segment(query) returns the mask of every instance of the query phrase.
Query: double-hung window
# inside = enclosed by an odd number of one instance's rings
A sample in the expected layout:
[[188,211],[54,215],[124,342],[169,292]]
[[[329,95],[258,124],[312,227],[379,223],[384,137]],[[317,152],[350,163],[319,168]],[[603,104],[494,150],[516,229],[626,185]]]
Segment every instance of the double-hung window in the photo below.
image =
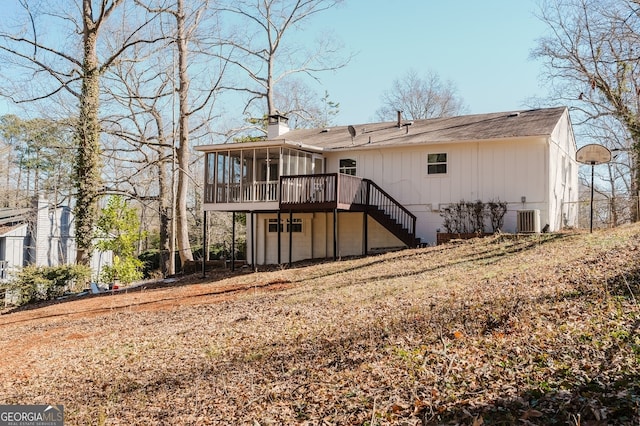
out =
[[427,155],[427,175],[447,174],[447,153],[434,153]]
[[343,174],[346,174],[354,176],[356,175],[356,160],[350,159],[340,159],[339,166],[339,172]]

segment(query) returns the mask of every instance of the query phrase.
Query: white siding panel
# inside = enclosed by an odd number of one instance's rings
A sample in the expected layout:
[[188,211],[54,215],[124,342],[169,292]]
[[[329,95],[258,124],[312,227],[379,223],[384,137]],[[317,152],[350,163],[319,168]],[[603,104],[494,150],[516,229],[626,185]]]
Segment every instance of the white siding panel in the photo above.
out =
[[405,244],[372,218],[368,217],[368,246],[369,250],[374,249],[396,248],[405,246]]
[[313,252],[312,254],[314,258],[323,258],[328,257],[328,253],[330,253],[332,248],[329,244],[328,233],[328,229],[333,233],[333,227],[327,228],[328,219],[332,220],[332,214],[322,213],[315,213],[311,222],[312,230],[312,248]]
[[339,237],[338,242],[338,256],[348,256],[361,255],[363,250],[363,215],[360,213],[347,213],[343,212],[338,214],[338,233]]
[[[268,225],[269,219],[277,219],[277,214],[260,214],[257,221],[258,231],[257,229],[258,238],[257,245],[259,253],[257,254],[256,259],[258,264],[278,264],[278,232],[268,232]],[[292,256],[291,260],[294,262],[312,258],[312,244],[313,240],[312,235],[313,230],[312,221],[312,215],[308,214],[298,215],[294,214],[293,219],[302,218],[302,232],[294,232],[292,236]],[[280,233],[281,241],[281,262],[286,264],[289,260],[289,234],[286,230],[286,224],[290,214],[282,214],[281,217],[284,231]],[[260,250],[264,253],[262,256]]]
[[544,196],[546,165],[545,167],[545,145],[541,143],[533,144],[519,144],[515,150],[514,143],[500,143],[486,144],[480,147],[479,158],[479,168],[477,181],[480,185],[477,198],[485,202],[495,198],[511,203],[520,203],[521,197],[526,196],[528,202],[544,202]]
[[9,263],[9,268],[17,267],[21,267],[25,265],[25,237],[16,236],[14,237],[6,237],[6,259]]

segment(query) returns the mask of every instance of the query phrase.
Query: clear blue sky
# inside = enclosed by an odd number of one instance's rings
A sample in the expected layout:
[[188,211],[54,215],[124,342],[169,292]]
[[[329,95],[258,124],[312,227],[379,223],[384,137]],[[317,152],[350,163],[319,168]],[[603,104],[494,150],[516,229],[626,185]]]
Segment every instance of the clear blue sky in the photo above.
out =
[[[529,59],[530,50],[535,46],[535,40],[545,32],[545,26],[533,15],[536,8],[536,0],[459,0],[453,1],[431,0],[345,0],[343,5],[315,15],[301,36],[311,40],[330,32],[343,43],[345,52],[352,52],[356,54],[346,67],[337,71],[320,74],[321,84],[312,86],[320,97],[327,89],[331,100],[340,103],[340,112],[333,123],[338,125],[357,124],[375,120],[375,112],[380,106],[382,92],[391,86],[393,80],[412,68],[418,71],[434,70],[443,79],[452,81],[472,113],[506,111],[526,107],[525,100],[532,96],[542,96],[546,90],[538,85],[540,64]],[[0,113],[13,112],[20,114],[17,108],[0,99]]]
[[528,97],[545,95],[546,90],[539,85],[540,64],[529,59],[530,52],[547,28],[533,15],[537,8],[535,0],[459,0],[455,1],[417,0],[346,0],[344,5],[315,16],[311,31],[331,31],[343,42],[345,50],[357,53],[348,66],[335,72],[323,74],[320,77],[332,100],[340,103],[340,115],[334,120],[337,125],[356,124],[375,120],[375,111],[379,107],[382,93],[391,86],[393,80],[410,69],[435,71],[442,79],[452,81],[472,113],[507,111],[526,107],[525,102]]

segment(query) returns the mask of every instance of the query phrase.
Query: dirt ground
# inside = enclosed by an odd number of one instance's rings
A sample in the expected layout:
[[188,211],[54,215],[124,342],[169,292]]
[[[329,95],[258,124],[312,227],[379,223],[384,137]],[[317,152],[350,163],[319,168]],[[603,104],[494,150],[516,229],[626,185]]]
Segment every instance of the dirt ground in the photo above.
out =
[[[110,332],[108,324],[101,330],[92,329],[80,334],[76,326],[70,327],[69,320],[86,320],[119,312],[156,312],[169,311],[186,306],[209,305],[235,299],[244,294],[249,293],[278,291],[291,287],[291,283],[285,280],[277,279],[265,282],[238,283],[233,280],[234,275],[240,277],[243,273],[235,273],[225,272],[209,273],[203,278],[200,273],[169,280],[150,281],[131,289],[123,288],[118,291],[108,291],[102,294],[76,295],[50,302],[44,302],[20,308],[6,308],[0,314],[0,327],[21,324],[22,333],[5,341],[3,345],[1,366],[4,371],[18,372],[25,369],[24,356],[31,349],[54,338],[61,344],[90,336],[97,337]],[[31,330],[26,335],[23,330]]]

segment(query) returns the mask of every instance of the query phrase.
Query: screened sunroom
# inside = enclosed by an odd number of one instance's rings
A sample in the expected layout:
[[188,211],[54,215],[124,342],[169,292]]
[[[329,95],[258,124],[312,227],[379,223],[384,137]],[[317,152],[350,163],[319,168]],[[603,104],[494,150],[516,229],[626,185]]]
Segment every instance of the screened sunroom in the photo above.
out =
[[[260,146],[256,143],[227,144],[223,150],[220,146],[211,145],[196,148],[205,152],[205,181],[204,202],[213,210],[242,210],[246,207],[252,210],[267,210],[276,208],[279,200],[280,176],[309,175],[322,174],[324,170],[324,158],[319,153],[300,149],[284,142],[283,143]],[[238,206],[238,203],[249,203],[253,206]]]

